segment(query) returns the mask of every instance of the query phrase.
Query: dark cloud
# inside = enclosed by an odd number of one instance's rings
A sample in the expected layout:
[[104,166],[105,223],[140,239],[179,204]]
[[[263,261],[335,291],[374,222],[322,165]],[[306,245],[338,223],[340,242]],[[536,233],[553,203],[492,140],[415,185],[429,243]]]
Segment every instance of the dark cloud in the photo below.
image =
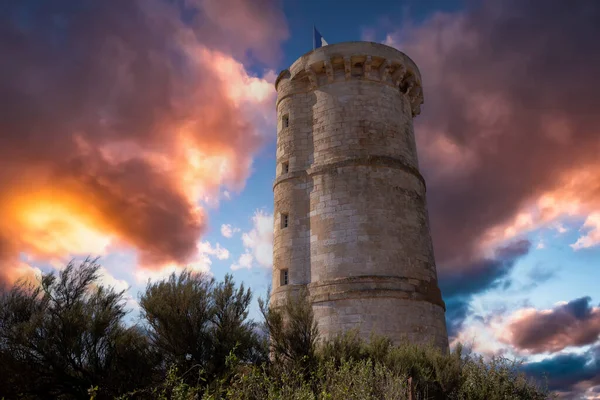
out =
[[[81,222],[139,249],[143,265],[170,262],[184,263],[195,254],[197,241],[207,223],[189,192],[193,186],[205,183],[198,173],[182,184],[185,169],[182,164],[189,149],[198,150],[197,163],[216,155],[229,160],[229,182],[218,183],[240,184],[246,178],[252,155],[262,143],[261,136],[228,95],[226,83],[216,73],[226,59],[213,59],[212,49],[244,58],[249,51],[254,59],[268,60],[276,56],[279,43],[286,35],[285,20],[276,1],[261,0],[260,12],[238,0],[214,1],[113,0],[72,2],[56,0],[50,1],[9,0],[0,7],[0,157],[2,165],[0,173],[0,264],[5,268],[21,250],[47,255],[54,250],[44,245],[34,245],[28,236],[42,238],[47,231],[65,226],[29,226],[43,223],[29,212],[44,205],[48,215],[60,205]],[[214,184],[214,173],[206,171],[204,178]],[[251,28],[252,34],[241,34]]]
[[446,312],[445,316],[446,320],[448,336],[451,341],[455,338],[462,329],[465,321],[470,312],[470,306],[471,296],[466,296],[464,297],[445,297]]
[[449,335],[453,337],[459,332],[465,319],[469,313],[469,304],[473,296],[499,286],[504,286],[508,275],[517,261],[529,252],[532,243],[526,240],[520,240],[496,250],[494,258],[482,260],[480,262],[471,264],[468,269],[464,269],[454,272],[443,270],[439,277],[441,291],[446,303],[446,317]]
[[445,297],[456,297],[467,296],[479,293],[491,287],[495,287],[499,285],[502,279],[508,275],[517,260],[526,255],[530,251],[531,243],[527,240],[520,240],[505,246],[498,248],[495,252],[495,257],[490,259],[486,259],[470,265],[468,270],[449,273],[446,275],[444,270],[440,277],[442,291]]
[[569,346],[582,346],[596,343],[600,335],[600,307],[592,307],[590,297],[583,297],[558,306],[550,311],[529,313],[513,322],[508,327],[511,337],[510,344],[516,348],[534,353],[551,352],[557,352]]
[[[600,2],[589,0],[570,2],[561,1],[504,0],[472,2],[469,10],[452,14],[438,14],[416,27],[412,25],[392,36],[395,45],[414,59],[422,72],[425,96],[422,114],[415,120],[421,165],[428,183],[428,198],[435,249],[440,271],[466,269],[480,257],[480,247],[489,229],[510,221],[527,204],[547,191],[557,190],[577,172],[599,166],[598,151],[600,147],[600,75],[600,56],[595,38],[600,37]],[[587,182],[578,198],[582,203],[600,205],[600,180]]]
[[204,44],[239,58],[271,65],[276,61],[280,60],[281,54],[277,44],[288,37],[286,21],[282,13],[279,0],[229,0],[225,1],[205,0],[177,0],[183,11],[184,17],[194,29],[195,34]]
[[600,346],[597,345],[582,354],[562,354],[537,362],[526,363],[523,367],[523,371],[543,384],[547,380],[549,389],[553,391],[558,391],[565,397],[570,399],[579,398],[588,389],[600,384]]
[[[472,295],[497,287],[513,290],[518,287],[506,276],[521,255],[500,255],[488,260],[484,254],[510,240],[517,240],[528,226],[506,231],[502,227],[514,221],[517,215],[547,193],[578,201],[584,214],[600,208],[600,115],[597,111],[600,107],[600,54],[596,38],[600,37],[600,2],[593,0],[570,2],[559,0],[538,1],[528,0],[485,0],[468,2],[468,8],[454,13],[436,13],[419,25],[403,24],[401,30],[389,36],[388,41],[411,57],[419,67],[423,78],[425,102],[415,124],[421,168],[428,184],[428,203],[440,285],[448,307],[448,323],[451,334],[462,325]],[[557,209],[545,208],[532,217],[536,221],[548,221],[560,214],[560,201]]]

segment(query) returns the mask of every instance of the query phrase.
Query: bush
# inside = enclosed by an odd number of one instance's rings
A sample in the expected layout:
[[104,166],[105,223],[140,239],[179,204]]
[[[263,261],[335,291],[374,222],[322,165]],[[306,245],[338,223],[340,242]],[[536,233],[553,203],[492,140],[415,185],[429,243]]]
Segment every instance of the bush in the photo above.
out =
[[0,395],[8,397],[73,399],[87,397],[89,388],[99,386],[96,395],[97,399],[108,398],[152,381],[156,362],[145,338],[136,327],[126,327],[122,321],[125,315],[123,293],[97,285],[99,265],[93,260],[87,259],[77,267],[71,262],[57,275],[45,273],[37,284],[19,282],[11,289],[0,294],[0,362],[5,370],[0,379]]
[[375,361],[369,346],[355,347],[356,341],[345,343],[360,355],[359,359],[339,357],[324,358],[322,353],[316,368],[308,379],[301,369],[289,369],[279,376],[271,374],[268,369],[256,367],[236,378],[226,398],[251,400],[266,399],[310,399],[321,400],[332,399],[449,399],[498,400],[502,399],[539,400],[553,398],[546,389],[538,386],[518,371],[517,364],[501,358],[494,358],[487,364],[480,358],[461,356],[460,351],[449,354],[444,354],[432,348],[421,348],[411,345],[390,346],[389,353],[380,361]]
[[[406,342],[395,346],[388,338],[372,336],[368,343],[361,339],[357,330],[352,330],[317,345],[316,338],[318,331],[306,296],[301,296],[296,300],[289,298],[285,305],[276,310],[268,309],[262,301],[261,307],[271,339],[272,365],[268,368],[253,367],[248,373],[238,375],[227,398],[260,399],[284,399],[291,398],[314,399],[473,399],[512,399],[537,400],[552,398],[546,388],[539,386],[519,371],[520,364],[496,356],[487,363],[480,357],[474,357],[459,345],[450,353],[443,352],[432,346],[420,346]],[[307,372],[307,360],[310,360],[310,368]]]
[[222,283],[203,275],[185,271],[179,274],[173,274],[165,280],[149,283],[141,298],[142,317],[147,321],[149,328],[149,337],[153,346],[163,356],[165,373],[169,367],[174,366],[181,371],[192,371],[185,376],[185,383],[192,385],[199,385],[201,381],[208,385],[218,385],[222,379],[228,379],[232,369],[225,364],[229,356],[243,363],[260,363],[266,359],[266,349],[255,331],[257,324],[247,319],[249,306],[252,296],[250,289],[245,289],[243,284],[238,288],[229,274]]
[[318,336],[318,328],[314,318],[312,306],[309,301],[307,292],[304,290],[299,292],[295,298],[288,296],[285,303],[276,308],[268,306],[265,300],[259,298],[259,306],[264,318],[264,325],[268,334],[272,361],[271,367],[303,371],[302,374],[308,374],[317,366],[316,352]]
[[552,398],[547,390],[537,385],[520,372],[520,363],[497,357],[487,361],[463,351],[460,345],[450,354],[431,346],[420,346],[406,342],[394,345],[388,338],[373,336],[366,342],[355,329],[326,341],[318,341],[318,329],[306,291],[274,308],[259,298],[265,331],[270,340],[269,347],[257,332],[258,324],[248,319],[248,308],[252,295],[242,284],[238,288],[228,274],[222,282],[186,271],[148,285],[141,298],[142,315],[146,323],[146,329],[124,326],[123,294],[98,285],[98,265],[93,260],[87,260],[77,267],[71,262],[59,275],[45,274],[38,285],[20,283],[0,294],[0,398],[38,399],[42,398],[102,400],[106,398],[135,399],[217,400],[222,399],[262,400],[413,399],[499,400],[512,399],[537,400]]

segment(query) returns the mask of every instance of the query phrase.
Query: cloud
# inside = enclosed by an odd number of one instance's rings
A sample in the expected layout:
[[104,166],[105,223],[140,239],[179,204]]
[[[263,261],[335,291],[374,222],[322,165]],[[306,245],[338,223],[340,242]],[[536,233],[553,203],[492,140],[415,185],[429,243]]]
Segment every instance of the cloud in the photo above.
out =
[[[473,350],[485,356],[503,356],[512,359],[523,359],[524,355],[529,357],[529,361],[523,365],[522,370],[544,384],[547,377],[549,388],[559,394],[561,398],[573,399],[577,398],[586,399],[595,398],[594,388],[600,385],[600,333],[599,324],[600,307],[593,307],[588,296],[567,302],[563,302],[548,310],[538,310],[527,306],[509,313],[505,303],[501,308],[492,311],[483,316],[471,316],[468,323],[459,333],[455,341],[459,341],[468,346],[472,345]],[[539,356],[547,352],[554,353],[549,357],[543,358]],[[566,352],[569,347],[573,347],[573,352]],[[537,355],[533,362],[532,355]]]
[[[565,216],[587,217],[600,208],[600,162],[597,156],[600,144],[600,115],[596,111],[600,106],[600,82],[595,71],[600,70],[600,53],[594,51],[596,44],[593,38],[600,36],[600,2],[585,0],[572,4],[557,0],[546,1],[543,8],[531,1],[505,0],[476,2],[467,10],[455,13],[438,13],[418,26],[409,24],[403,29],[388,35],[386,43],[396,46],[414,59],[422,72],[425,100],[422,113],[415,121],[421,167],[427,181],[432,232],[439,268],[442,272],[468,268],[483,255],[507,241]],[[594,230],[597,222],[593,217],[587,224],[593,230],[578,246],[592,246],[599,242]]]
[[243,233],[242,240],[245,251],[240,257],[237,263],[234,263],[231,267],[232,270],[238,270],[244,268],[251,269],[255,262],[260,266],[264,268],[271,268],[273,263],[273,215],[265,212],[261,210],[257,210],[252,218],[253,228],[248,232]]
[[596,212],[589,215],[586,219],[584,223],[583,227],[588,229],[587,233],[579,238],[573,245],[572,243],[572,248],[576,250],[592,247],[600,243],[600,212]]
[[558,352],[570,346],[583,346],[596,343],[600,336],[600,307],[592,307],[590,297],[583,297],[571,301],[565,304],[561,304],[550,310],[538,310],[531,308],[519,310],[513,314],[510,318],[501,340],[517,349],[531,353]]
[[494,356],[498,356],[511,357],[511,349],[506,347],[504,343],[497,339],[497,332],[501,330],[504,322],[503,317],[506,311],[505,306],[499,309],[493,310],[485,315],[470,315],[465,323],[452,339],[450,346],[453,347],[460,343],[474,352],[487,358]]
[[579,398],[594,398],[592,397],[578,397],[580,396],[593,395],[593,389],[600,384],[600,344],[591,348],[582,354],[578,354],[570,353],[557,355],[537,362],[526,363],[523,367],[524,372],[542,382],[547,378],[549,389],[558,392],[562,397],[570,399]]
[[38,282],[42,275],[41,269],[26,262],[19,260],[15,260],[9,264],[6,268],[0,269],[0,291],[6,287],[15,283],[19,280],[23,282],[29,282],[31,283]]
[[[525,356],[536,355],[534,362],[531,356],[528,362],[523,365],[522,370],[543,384],[547,376],[549,388],[563,398],[572,399],[577,398],[592,399],[594,386],[600,385],[600,344],[598,326],[599,307],[592,307],[588,296],[568,302],[564,302],[549,310],[538,310],[526,306],[510,313],[506,304],[483,315],[471,315],[455,339],[453,344],[459,341],[485,357],[500,356],[520,360]],[[548,357],[541,359],[540,355],[546,352],[555,353]],[[569,346],[579,346],[571,352],[565,352]]]
[[556,274],[559,268],[555,266],[551,268],[539,263],[534,265],[528,273],[524,274],[519,274],[518,276],[512,275],[510,281],[510,289],[504,291],[505,295],[520,295],[524,293],[529,293],[534,289],[554,278],[557,276]]
[[249,174],[253,156],[266,140],[274,98],[273,71],[261,77],[249,75],[242,62],[262,64],[277,60],[280,42],[288,36],[285,20],[277,1],[261,0],[259,6],[239,0],[118,1],[84,2],[72,6],[62,1],[10,1],[0,17],[0,52],[5,56],[0,68],[0,156],[3,166],[0,172],[0,266],[5,276],[16,273],[15,264],[20,251],[40,258],[81,254],[105,254],[112,245],[138,249],[141,266],[159,269],[168,264],[184,264],[197,257],[197,241],[206,228],[206,215],[200,204],[214,202],[223,187],[239,192]]
[[440,288],[446,304],[446,317],[449,336],[452,338],[458,334],[469,312],[469,304],[474,296],[508,282],[506,279],[517,261],[528,253],[532,244],[526,240],[519,240],[495,250],[494,256],[469,265],[467,269],[458,269],[454,271],[443,270],[439,276]]
[[600,398],[600,385],[592,387],[591,387],[587,389],[585,395],[586,395],[586,399],[591,400],[599,400]]
[[419,152],[419,163],[428,185],[428,206],[440,285],[446,302],[448,327],[452,337],[461,329],[473,296],[503,285],[510,286],[509,271],[524,254],[498,255],[498,250],[524,238],[528,233],[545,226],[558,226],[566,218],[587,219],[585,231],[575,245],[576,249],[598,245],[600,239],[594,212],[600,209],[600,115],[596,111],[600,106],[600,82],[595,71],[600,70],[600,53],[596,52],[594,37],[600,36],[600,2],[585,0],[573,4],[555,0],[546,1],[543,8],[531,1],[509,0],[470,3],[467,9],[450,13],[439,12],[420,23],[405,23],[400,30],[389,32],[384,42],[403,51],[415,61],[422,74],[425,100],[421,115],[415,119],[415,131]]
[[235,233],[240,232],[240,229],[236,227],[232,227],[232,225],[228,224],[222,224],[221,226],[221,230],[220,230],[222,235],[227,238],[232,238],[234,234]]
[[218,49],[232,55],[238,59],[250,59],[271,64],[280,60],[281,56],[278,44],[288,38],[288,29],[279,0],[255,0],[251,2],[244,0],[229,0],[225,1],[203,0],[175,0],[184,10],[189,12],[190,24],[194,29],[195,36],[209,47]]
[[132,293],[131,286],[127,281],[122,279],[118,279],[105,267],[101,267],[98,272],[99,272],[99,278],[97,282],[98,285],[113,289],[116,292],[124,292],[123,298],[125,302],[125,309],[130,312],[139,310],[139,304],[138,302]]
[[234,271],[242,269],[251,269],[253,265],[254,257],[252,253],[248,250],[246,250],[239,258],[237,262],[231,265],[231,269]]
[[218,260],[225,260],[229,258],[230,254],[227,249],[221,247],[218,242],[214,248],[209,242],[205,241],[199,244],[198,247],[200,254],[215,256]]
[[109,287],[118,292],[127,290],[131,287],[128,282],[122,279],[118,279],[113,276],[107,268],[101,267],[98,272],[99,274],[98,284],[108,288]]
[[526,240],[520,240],[500,248],[495,251],[495,257],[473,266],[463,275],[459,272],[453,273],[443,278],[443,292],[445,296],[452,297],[459,297],[465,295],[470,295],[478,293],[490,287],[497,286],[502,278],[507,276],[514,264],[516,260],[528,254],[532,244]]
[[196,272],[212,275],[211,268],[212,262],[212,258],[216,258],[220,260],[227,260],[230,256],[230,252],[226,249],[221,247],[218,243],[214,246],[206,241],[197,243],[197,250],[194,257],[190,259],[188,263],[185,264],[171,263],[164,265],[159,268],[145,268],[141,267],[137,269],[134,274],[136,281],[143,284],[149,280],[153,281],[162,279],[173,273],[178,273],[186,269]]

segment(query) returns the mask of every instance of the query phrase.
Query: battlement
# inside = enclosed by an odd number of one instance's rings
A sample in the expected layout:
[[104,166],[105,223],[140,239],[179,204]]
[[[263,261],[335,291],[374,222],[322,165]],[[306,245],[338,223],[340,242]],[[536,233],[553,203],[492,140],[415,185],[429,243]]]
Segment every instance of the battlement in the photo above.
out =
[[278,92],[278,102],[290,95],[309,91],[325,85],[354,80],[370,81],[394,87],[409,99],[413,117],[420,114],[420,107],[424,100],[420,73],[415,63],[403,53],[392,47],[372,42],[346,42],[322,47],[312,51],[299,58],[290,68],[285,70],[280,73],[275,83],[275,87]]

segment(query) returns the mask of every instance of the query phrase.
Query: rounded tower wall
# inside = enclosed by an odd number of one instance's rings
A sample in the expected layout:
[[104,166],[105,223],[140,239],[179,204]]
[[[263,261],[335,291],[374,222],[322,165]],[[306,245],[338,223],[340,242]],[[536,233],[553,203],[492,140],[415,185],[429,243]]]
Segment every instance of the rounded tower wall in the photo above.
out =
[[[278,129],[276,152],[276,181],[273,188],[275,212],[274,219],[274,238],[273,277],[272,286],[274,293],[285,292],[290,288],[283,287],[283,271],[287,270],[288,278],[286,285],[307,285],[310,281],[310,257],[308,243],[310,230],[308,216],[309,208],[306,176],[304,172],[312,162],[312,144],[309,140],[312,134],[312,109],[310,99],[315,97],[312,93],[300,92],[277,103]],[[282,87],[290,80],[284,79],[284,85],[280,82],[278,86]]]
[[[288,284],[308,284],[310,280],[310,271],[306,266],[311,264],[308,252],[308,244],[309,230],[307,214],[308,214],[307,202],[303,198],[307,195],[303,184],[299,184],[293,180],[289,180],[282,183],[276,190],[276,198],[275,206],[279,211],[279,216],[275,218],[274,236],[273,240],[274,254],[273,264],[280,270],[288,269]],[[280,278],[274,274],[272,287],[276,288],[281,285]],[[287,227],[282,226],[284,222],[281,214],[288,214]]]
[[396,88],[373,81],[354,80],[354,81],[339,81],[319,87],[314,108],[313,124],[314,166],[357,157],[365,157],[371,155],[386,156],[400,159],[414,168],[418,168],[415,145],[410,104],[407,98]]
[[[277,176],[274,184],[275,210],[273,303],[278,303],[286,293],[304,285],[308,286],[321,333],[326,337],[357,326],[363,337],[368,338],[371,333],[384,334],[396,341],[406,338],[412,341],[433,343],[448,348],[444,314],[445,308],[438,286],[427,212],[424,180],[419,172],[412,118],[419,114],[423,98],[420,73],[410,58],[393,48],[375,43],[350,42],[322,47],[305,55],[280,74],[275,84],[278,92],[277,109],[279,124],[277,147]],[[284,267],[289,268],[290,284],[281,286],[277,273]],[[281,213],[289,214],[289,226],[282,228]]]
[[435,266],[432,247],[429,239],[429,231],[424,200],[425,193],[422,181],[410,173],[390,166],[376,165],[356,165],[338,166],[313,176],[313,189],[310,193],[310,248],[312,283],[366,275],[410,278],[425,280],[436,280]]
[[418,302],[411,299],[402,299],[393,297],[378,296],[355,297],[325,301],[313,301],[313,307],[315,318],[318,322],[319,332],[323,337],[330,338],[341,332],[357,329],[360,337],[368,341],[372,334],[389,337],[396,345],[407,339],[411,343],[425,344],[432,344],[441,349],[448,350],[448,341],[444,313],[444,309],[427,302]]

